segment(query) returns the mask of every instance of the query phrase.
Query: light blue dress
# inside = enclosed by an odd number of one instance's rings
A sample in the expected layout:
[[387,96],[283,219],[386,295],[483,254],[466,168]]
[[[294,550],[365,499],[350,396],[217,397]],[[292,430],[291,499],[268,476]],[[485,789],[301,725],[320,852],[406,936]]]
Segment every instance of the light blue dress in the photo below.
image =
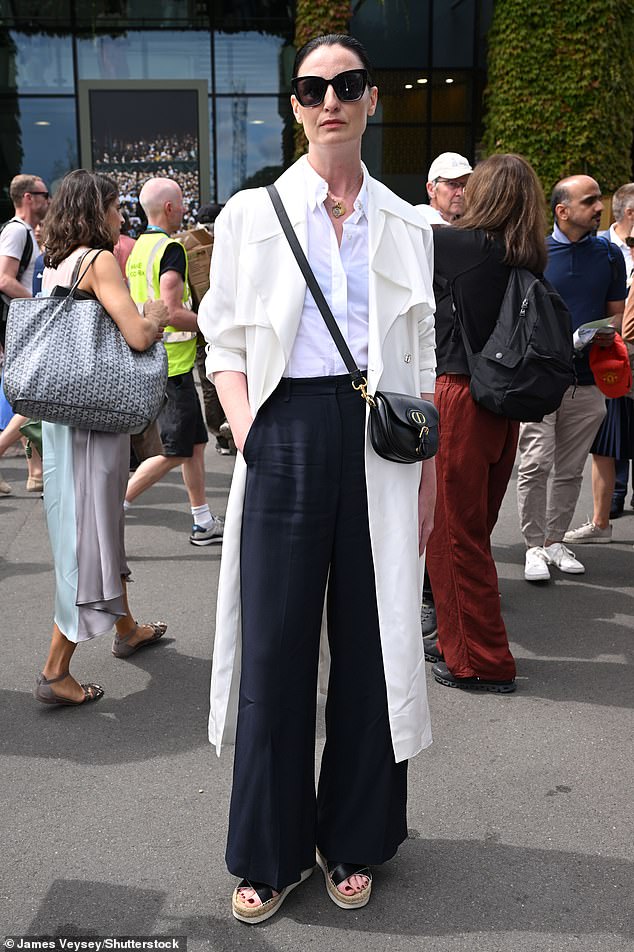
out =
[[[55,568],[56,588],[54,620],[67,639],[73,642],[85,641],[111,630],[116,620],[125,614],[122,578],[129,575],[124,546],[124,513],[123,506],[129,471],[129,439],[127,435],[85,430],[44,422],[42,427],[43,451],[44,503]],[[43,287],[46,294],[56,285],[68,286],[77,257],[87,249],[77,250],[56,269],[45,269]]]

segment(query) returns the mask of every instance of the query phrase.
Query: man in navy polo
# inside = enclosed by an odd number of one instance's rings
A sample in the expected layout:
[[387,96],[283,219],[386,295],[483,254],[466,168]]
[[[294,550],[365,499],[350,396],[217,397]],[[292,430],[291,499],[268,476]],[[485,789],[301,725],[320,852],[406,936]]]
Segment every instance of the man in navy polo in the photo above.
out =
[[[584,466],[592,443],[606,413],[605,397],[595,385],[586,349],[575,357],[577,385],[568,389],[558,410],[546,416],[542,422],[521,424],[519,443],[520,456],[517,490],[521,529],[527,548],[524,578],[529,581],[548,581],[550,564],[565,572],[579,574],[585,571],[584,566],[564,544],[564,537],[570,525],[580,493]],[[563,298],[571,314],[573,330],[590,321],[610,317],[618,324],[624,308],[625,290],[625,270],[620,249],[593,235],[599,225],[603,206],[598,182],[586,175],[576,175],[561,180],[552,192],[551,205],[555,220],[553,232],[548,238],[548,263],[545,274]]]

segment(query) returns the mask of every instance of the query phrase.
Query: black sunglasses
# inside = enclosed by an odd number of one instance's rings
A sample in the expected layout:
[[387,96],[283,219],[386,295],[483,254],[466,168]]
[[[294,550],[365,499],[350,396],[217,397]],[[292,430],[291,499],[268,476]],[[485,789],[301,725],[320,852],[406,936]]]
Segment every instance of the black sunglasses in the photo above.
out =
[[312,107],[320,105],[324,100],[328,86],[331,85],[338,99],[342,102],[353,102],[361,99],[368,83],[368,73],[366,69],[361,68],[344,71],[328,80],[317,76],[308,76],[294,77],[291,81],[292,90],[301,106],[306,107]]
[[35,195],[39,195],[44,196],[47,200],[49,197],[49,192],[47,191],[31,191],[27,194]]

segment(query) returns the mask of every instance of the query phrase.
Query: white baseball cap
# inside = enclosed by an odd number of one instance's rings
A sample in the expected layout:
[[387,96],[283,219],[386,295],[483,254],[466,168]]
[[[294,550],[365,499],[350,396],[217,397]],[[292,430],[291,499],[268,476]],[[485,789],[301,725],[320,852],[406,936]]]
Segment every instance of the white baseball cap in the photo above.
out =
[[471,174],[473,170],[469,162],[464,156],[451,152],[446,152],[438,156],[432,163],[429,169],[427,181],[432,182],[440,177],[450,179],[455,179],[467,174]]

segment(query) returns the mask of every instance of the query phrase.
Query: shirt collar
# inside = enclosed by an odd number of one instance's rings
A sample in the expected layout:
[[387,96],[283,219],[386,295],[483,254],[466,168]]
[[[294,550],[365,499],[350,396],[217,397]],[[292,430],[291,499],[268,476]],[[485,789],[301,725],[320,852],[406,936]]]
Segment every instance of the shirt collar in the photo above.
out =
[[[314,211],[317,206],[323,204],[327,197],[328,193],[328,183],[314,170],[307,158],[304,164],[306,187],[307,185],[307,202],[310,212]],[[368,191],[365,170],[363,170],[363,179],[361,187],[354,204],[355,211],[360,212],[367,216]]]
[[608,237],[611,242],[615,244],[621,248],[626,248],[628,247],[624,241],[619,237],[615,230],[614,224],[612,224],[609,229]]
[[591,231],[576,242],[572,242],[560,229],[555,221],[553,228],[552,237],[561,244],[578,244],[588,241],[592,236]]

